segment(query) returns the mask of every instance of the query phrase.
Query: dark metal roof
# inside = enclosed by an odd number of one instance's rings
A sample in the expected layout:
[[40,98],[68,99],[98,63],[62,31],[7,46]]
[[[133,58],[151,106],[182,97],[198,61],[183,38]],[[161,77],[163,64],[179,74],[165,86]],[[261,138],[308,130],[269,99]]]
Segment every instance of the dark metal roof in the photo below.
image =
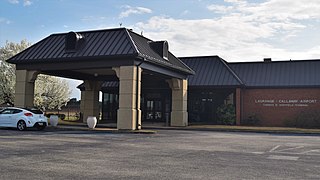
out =
[[83,37],[84,43],[75,51],[71,52],[65,50],[65,37],[69,33],[53,34],[35,44],[18,54],[8,60],[8,62],[15,64],[23,64],[36,62],[41,63],[51,62],[78,61],[82,60],[89,61],[92,59],[107,60],[107,59],[128,58],[136,59],[137,58],[141,59],[142,58],[150,63],[162,66],[182,72],[186,74],[193,74],[194,72],[177,58],[170,53],[168,60],[166,60],[161,57],[150,47],[148,41],[153,41],[124,28],[118,28],[116,29],[76,32]]
[[193,74],[194,74],[194,71],[182,62],[169,51],[168,58],[168,60],[165,59],[158,54],[153,50],[149,44],[151,40],[142,36],[139,35],[131,31],[128,31],[132,39],[136,46],[140,56],[144,57],[148,61],[150,61],[156,63],[160,65],[164,65],[176,68],[176,69],[180,69],[180,70],[189,72]]
[[178,59],[180,59],[196,72],[196,74],[192,76],[188,76],[188,82],[189,86],[241,86],[242,84],[241,80],[240,80],[228,66],[225,61],[218,56],[203,56],[201,57],[182,57]]
[[301,60],[297,61],[283,61],[261,62],[232,63],[228,64],[241,79],[244,83],[246,87],[309,87],[313,87],[320,86],[320,60]]
[[[188,76],[188,85],[192,87],[213,87],[217,88],[222,87],[236,87],[243,86],[247,87],[266,88],[270,87],[274,88],[293,87],[320,87],[320,60],[310,60],[288,61],[257,62],[249,62],[227,63],[224,60],[217,56],[206,56],[202,57],[185,57],[179,58],[190,67],[196,71],[195,75]],[[118,87],[118,82],[110,81],[103,83],[102,87],[107,88]]]
[[137,53],[133,45],[127,37],[126,29],[113,29],[115,30],[94,31],[80,32],[81,35],[84,36],[85,44],[82,48],[75,52],[71,53],[65,51],[65,37],[68,33],[57,34],[53,34],[37,43],[32,46],[24,51],[13,57],[8,62],[17,64],[21,63],[40,62],[57,61],[72,60],[76,60],[93,57],[98,57],[102,58],[106,56],[136,55]]

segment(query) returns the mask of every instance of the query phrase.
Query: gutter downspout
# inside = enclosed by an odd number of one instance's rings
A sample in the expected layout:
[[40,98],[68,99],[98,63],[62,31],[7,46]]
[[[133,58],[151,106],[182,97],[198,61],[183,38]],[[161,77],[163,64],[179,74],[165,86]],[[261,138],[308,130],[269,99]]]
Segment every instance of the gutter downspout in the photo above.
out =
[[[139,111],[138,104],[138,99],[139,101],[138,95],[139,89],[140,91],[140,97],[141,95],[141,90],[139,88],[139,80],[140,82],[139,73],[139,69],[140,65],[144,62],[145,59],[143,58],[141,62],[135,67],[137,67],[136,80],[136,130],[142,129],[141,128],[141,123],[138,122],[139,116],[138,109]],[[142,77],[142,74],[141,75]],[[142,119],[141,120],[142,122]]]

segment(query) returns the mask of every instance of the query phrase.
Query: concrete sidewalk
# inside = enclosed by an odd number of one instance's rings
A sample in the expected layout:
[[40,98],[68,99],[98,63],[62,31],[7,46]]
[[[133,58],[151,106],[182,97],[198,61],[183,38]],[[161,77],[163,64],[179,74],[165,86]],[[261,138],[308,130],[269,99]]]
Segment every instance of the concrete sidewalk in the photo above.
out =
[[93,129],[88,128],[87,124],[79,122],[74,122],[62,121],[60,119],[58,125],[54,127],[49,124],[50,125],[46,127],[46,131],[87,131],[94,132],[99,133],[97,132],[106,133],[126,133],[145,134],[152,134],[157,133],[155,132],[157,131],[148,129],[134,130],[118,130],[115,125],[97,124],[97,126]]
[[186,129],[199,130],[222,131],[227,132],[246,132],[265,133],[274,133],[293,134],[311,134],[320,135],[320,129],[306,129],[302,128],[282,127],[264,127],[244,126],[237,126],[219,125],[193,125],[186,127]]
[[234,132],[244,132],[267,133],[271,133],[294,134],[301,134],[320,135],[320,129],[307,129],[301,128],[279,127],[264,127],[242,126],[218,125],[190,125],[186,127],[170,127],[166,126],[162,123],[145,123],[141,130],[120,130],[116,129],[116,124],[97,124],[96,129],[89,129],[86,124],[81,122],[77,122],[59,121],[59,126],[55,127],[48,126],[48,128],[55,128],[58,130],[73,130],[92,131],[99,132],[122,133],[146,133],[144,134],[156,133],[156,130],[186,130],[207,131],[211,131]]

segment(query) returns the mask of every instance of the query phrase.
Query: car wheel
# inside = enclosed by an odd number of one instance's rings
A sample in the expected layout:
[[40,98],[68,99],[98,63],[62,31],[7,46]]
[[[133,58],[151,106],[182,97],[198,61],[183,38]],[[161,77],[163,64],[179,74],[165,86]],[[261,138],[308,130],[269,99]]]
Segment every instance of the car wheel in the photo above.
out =
[[20,131],[24,131],[26,128],[26,123],[22,120],[20,120],[17,124],[17,129]]

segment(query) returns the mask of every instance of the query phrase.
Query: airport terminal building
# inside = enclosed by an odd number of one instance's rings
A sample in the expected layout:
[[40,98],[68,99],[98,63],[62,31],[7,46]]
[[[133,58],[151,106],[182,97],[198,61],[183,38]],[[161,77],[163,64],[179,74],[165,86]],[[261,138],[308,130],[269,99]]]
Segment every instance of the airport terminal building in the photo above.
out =
[[[53,34],[8,60],[8,62],[16,64],[17,72],[15,106],[33,107],[34,81],[39,73],[62,77],[83,80],[83,84],[79,86],[81,93],[81,111],[84,122],[88,116],[98,116],[101,110],[101,121],[117,123],[118,129],[140,129],[143,122],[162,122],[172,126],[186,126],[191,123],[198,124],[221,124],[221,112],[234,114],[234,124],[239,125],[248,124],[266,126],[286,126],[296,122],[299,115],[320,114],[320,60],[298,60],[274,61],[267,59],[255,62],[242,62],[234,63],[228,62],[217,56],[177,57],[170,52],[168,42],[164,41],[154,41],[124,28]],[[103,92],[102,109],[99,109],[99,91]],[[220,111],[226,107],[230,109],[226,111]]]

